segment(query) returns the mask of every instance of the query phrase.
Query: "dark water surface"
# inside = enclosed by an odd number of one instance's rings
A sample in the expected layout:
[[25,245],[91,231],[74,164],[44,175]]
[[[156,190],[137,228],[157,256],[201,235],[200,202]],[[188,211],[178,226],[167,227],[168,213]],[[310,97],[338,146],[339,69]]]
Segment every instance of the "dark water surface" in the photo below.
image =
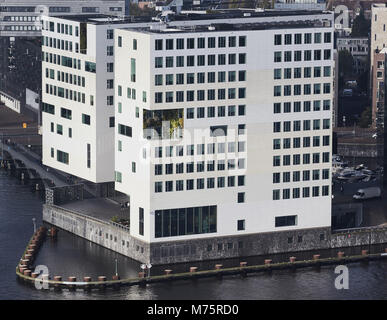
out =
[[[232,300],[241,299],[387,299],[387,260],[367,263],[355,263],[349,265],[349,290],[336,290],[334,284],[335,277],[334,266],[323,267],[319,270],[315,269],[300,269],[296,271],[277,271],[270,274],[255,274],[243,279],[238,276],[232,277],[225,277],[221,280],[215,279],[201,279],[197,281],[183,281],[150,285],[144,288],[138,286],[123,288],[118,291],[95,292],[87,293],[81,291],[69,292],[40,291],[16,281],[15,268],[33,231],[32,217],[36,218],[39,225],[41,221],[42,200],[38,194],[32,193],[30,187],[22,185],[15,178],[8,176],[6,172],[0,170],[0,299],[149,299],[208,299],[217,300],[228,299]],[[121,277],[135,277],[140,270],[139,263],[84,240],[61,230],[56,241],[48,239],[41,248],[36,263],[47,266],[51,275],[61,275],[64,279],[71,275],[80,279],[84,276],[96,277],[103,274],[109,278],[115,273],[115,259],[118,259],[118,270]],[[163,270],[156,267],[151,271],[157,273]]]

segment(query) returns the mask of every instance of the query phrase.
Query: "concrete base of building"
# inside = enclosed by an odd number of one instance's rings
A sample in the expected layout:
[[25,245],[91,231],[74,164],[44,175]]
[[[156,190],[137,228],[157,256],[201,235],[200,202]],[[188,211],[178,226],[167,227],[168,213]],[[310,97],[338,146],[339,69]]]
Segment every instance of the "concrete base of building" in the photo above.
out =
[[150,263],[157,265],[232,258],[238,258],[282,253],[350,247],[387,243],[387,228],[359,229],[344,232],[332,233],[330,227],[303,229],[232,236],[185,240],[159,242],[150,244],[131,236],[127,228],[121,228],[116,224],[106,221],[99,220],[61,207],[45,204],[43,208],[43,221],[47,222],[104,247],[143,263]]

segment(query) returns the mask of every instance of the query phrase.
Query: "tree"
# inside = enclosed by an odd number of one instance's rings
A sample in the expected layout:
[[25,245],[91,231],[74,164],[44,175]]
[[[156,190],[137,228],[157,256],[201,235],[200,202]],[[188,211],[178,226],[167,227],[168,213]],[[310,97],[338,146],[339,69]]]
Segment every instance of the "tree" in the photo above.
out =
[[155,16],[157,13],[154,8],[145,7],[142,9],[136,4],[131,2],[130,4],[129,11],[130,15],[133,16]]
[[363,11],[361,11],[359,15],[354,19],[352,27],[352,31],[351,36],[354,37],[367,37],[370,31],[371,24],[370,21],[365,18],[364,15]]
[[367,128],[371,125],[372,121],[372,116],[371,107],[369,106],[362,112],[361,117],[359,121],[359,126],[362,128]]

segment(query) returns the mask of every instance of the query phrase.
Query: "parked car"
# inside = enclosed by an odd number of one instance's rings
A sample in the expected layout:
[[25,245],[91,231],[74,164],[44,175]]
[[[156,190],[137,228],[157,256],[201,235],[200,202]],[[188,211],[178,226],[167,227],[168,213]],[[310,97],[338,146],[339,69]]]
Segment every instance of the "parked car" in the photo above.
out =
[[357,200],[362,200],[374,198],[381,197],[381,189],[378,187],[368,187],[370,188],[359,189],[353,196],[354,199]]

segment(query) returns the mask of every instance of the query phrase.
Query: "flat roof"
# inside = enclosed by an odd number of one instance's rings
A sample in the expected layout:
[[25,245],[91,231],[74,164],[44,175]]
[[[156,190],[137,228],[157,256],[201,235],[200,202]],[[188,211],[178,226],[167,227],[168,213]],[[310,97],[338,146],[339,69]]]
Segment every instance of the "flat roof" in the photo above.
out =
[[152,34],[160,34],[183,33],[210,32],[240,31],[262,30],[277,29],[287,29],[310,28],[315,28],[319,27],[323,28],[328,26],[324,25],[321,20],[304,20],[306,21],[265,22],[243,23],[212,23],[207,25],[191,26],[175,26],[163,28],[153,27],[135,28],[134,31]]
[[[239,9],[241,10],[217,10],[206,14],[200,13],[191,13],[172,14],[168,15],[168,21],[170,22],[174,21],[211,20],[222,19],[245,18],[253,17],[300,16],[306,15],[308,16],[312,16],[324,14],[332,14],[331,12],[325,11],[292,10],[266,10],[262,11],[248,10]],[[92,24],[117,24],[149,22],[155,21],[152,16],[135,16],[121,17],[98,14],[92,14],[88,15],[68,15],[54,16],[57,18],[79,22],[84,22]]]

